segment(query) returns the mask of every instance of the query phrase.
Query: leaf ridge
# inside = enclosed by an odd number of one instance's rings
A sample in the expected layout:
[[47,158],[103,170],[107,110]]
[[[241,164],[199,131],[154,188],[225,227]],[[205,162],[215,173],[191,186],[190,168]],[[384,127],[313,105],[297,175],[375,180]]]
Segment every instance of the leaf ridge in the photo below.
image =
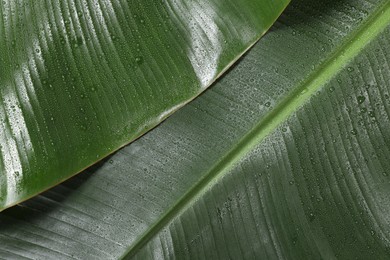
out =
[[194,186],[149,229],[135,243],[135,244],[124,253],[121,258],[131,258],[152,238],[165,226],[188,208],[193,202],[198,200],[202,195],[207,190],[216,183],[246,155],[257,145],[271,133],[283,122],[287,119],[297,110],[318,90],[328,82],[343,69],[375,38],[390,24],[390,2],[387,2],[378,8],[365,23],[356,29],[354,33],[343,42],[330,56],[327,60],[320,64],[319,69],[315,70],[304,80],[286,97],[245,135],[241,140],[218,161],[205,176],[198,181]]

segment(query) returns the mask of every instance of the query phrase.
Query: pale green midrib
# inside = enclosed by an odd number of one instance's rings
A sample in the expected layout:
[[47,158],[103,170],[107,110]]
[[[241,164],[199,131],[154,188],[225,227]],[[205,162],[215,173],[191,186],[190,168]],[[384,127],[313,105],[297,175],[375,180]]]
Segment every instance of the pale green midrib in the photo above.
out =
[[185,211],[191,204],[199,199],[205,191],[216,183],[233,167],[258,144],[307,101],[309,97],[336,75],[342,69],[349,64],[351,60],[359,54],[364,47],[390,24],[390,2],[387,2],[377,9],[366,22],[353,33],[345,41],[322,65],[318,70],[312,72],[307,78],[256,125],[197,183],[162,217],[149,229],[147,230],[141,238],[137,240],[133,246],[123,254],[122,258],[132,257],[152,238],[167,224],[181,213]]

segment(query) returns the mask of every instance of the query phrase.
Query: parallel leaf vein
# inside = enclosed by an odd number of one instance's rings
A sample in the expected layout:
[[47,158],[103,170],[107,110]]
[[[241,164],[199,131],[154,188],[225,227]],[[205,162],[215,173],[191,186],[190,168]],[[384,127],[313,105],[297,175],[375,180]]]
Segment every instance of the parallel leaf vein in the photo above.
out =
[[132,257],[150,240],[161,230],[190,206],[199,199],[230,170],[256,146],[296,111],[317,91],[333,78],[344,68],[375,38],[390,24],[390,2],[387,2],[376,10],[369,19],[345,40],[344,44],[334,51],[326,61],[314,71],[304,80],[283,100],[257,124],[219,161],[214,166],[201,180],[197,183],[163,216],[149,229],[135,243],[122,257]]

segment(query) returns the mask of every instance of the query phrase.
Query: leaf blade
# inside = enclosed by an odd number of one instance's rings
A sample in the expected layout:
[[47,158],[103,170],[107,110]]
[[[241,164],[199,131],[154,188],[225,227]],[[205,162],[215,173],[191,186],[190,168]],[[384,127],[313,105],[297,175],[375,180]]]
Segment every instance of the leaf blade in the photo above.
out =
[[[162,257],[249,258],[321,258],[387,258],[387,205],[388,181],[381,171],[388,168],[389,140],[388,101],[385,96],[388,91],[388,71],[386,67],[389,29],[375,40],[344,70],[313,96],[291,117],[267,137],[246,157],[210,187],[199,200],[190,200],[192,204],[136,253],[138,258]],[[301,82],[296,72],[307,75],[313,72],[312,65],[324,64],[333,51],[327,44],[329,37],[334,45],[341,46],[346,42],[346,38],[365,24],[384,1],[354,1],[354,9],[349,8],[349,1],[329,1],[320,4],[316,1],[296,1],[290,8],[273,30],[232,70],[212,88],[159,127],[119,152],[88,177],[79,176],[63,186],[76,189],[61,204],[79,209],[78,214],[73,213],[75,218],[85,217],[86,213],[93,215],[104,230],[94,230],[92,224],[71,220],[67,223],[55,222],[56,226],[70,229],[59,231],[71,241],[76,231],[66,224],[72,223],[89,231],[83,232],[85,241],[96,239],[100,248],[104,248],[115,258],[118,249],[123,253],[153,225],[226,154],[246,134]],[[24,212],[40,209],[40,215],[63,218],[59,211],[64,211],[66,207],[50,207],[55,213],[39,208],[30,201],[13,210]],[[105,236],[122,245],[117,248],[104,247],[98,236]],[[47,197],[59,201],[52,193],[36,199],[35,203]],[[44,223],[40,223],[41,232],[54,229]],[[18,213],[7,212],[11,220],[21,218]],[[68,252],[74,252],[84,246],[67,247]],[[363,10],[370,14],[358,23]],[[335,12],[342,23],[333,23]],[[79,192],[87,197],[81,204]],[[12,234],[12,229],[4,229],[5,234]],[[367,87],[374,76],[376,83]],[[254,74],[263,80],[253,81]],[[28,223],[36,223],[40,221],[28,219]],[[292,65],[286,73],[286,63]],[[319,12],[324,16],[318,20]]]
[[202,92],[228,66],[262,35],[271,25],[286,4],[285,0],[275,1],[243,0],[239,1],[218,2],[162,2],[146,4],[136,1],[89,1],[82,3],[76,1],[52,3],[46,2],[4,1],[1,6],[1,61],[1,137],[2,142],[0,170],[1,174],[0,203],[5,208],[37,194],[77,173],[138,137],[162,121],[170,114]]

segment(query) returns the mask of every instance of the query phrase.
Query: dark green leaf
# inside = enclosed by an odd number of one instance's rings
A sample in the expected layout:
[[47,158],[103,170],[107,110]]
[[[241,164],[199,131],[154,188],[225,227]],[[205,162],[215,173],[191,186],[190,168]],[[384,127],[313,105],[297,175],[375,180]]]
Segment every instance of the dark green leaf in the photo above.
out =
[[390,56],[390,3],[386,0],[295,0],[270,33],[212,88],[160,126],[99,165],[40,196],[1,214],[1,257],[23,256],[33,258],[48,257],[59,258],[75,257],[116,258],[120,256],[133,256],[141,259],[160,258],[253,259],[389,259],[389,253],[390,139],[390,71],[388,63]]

